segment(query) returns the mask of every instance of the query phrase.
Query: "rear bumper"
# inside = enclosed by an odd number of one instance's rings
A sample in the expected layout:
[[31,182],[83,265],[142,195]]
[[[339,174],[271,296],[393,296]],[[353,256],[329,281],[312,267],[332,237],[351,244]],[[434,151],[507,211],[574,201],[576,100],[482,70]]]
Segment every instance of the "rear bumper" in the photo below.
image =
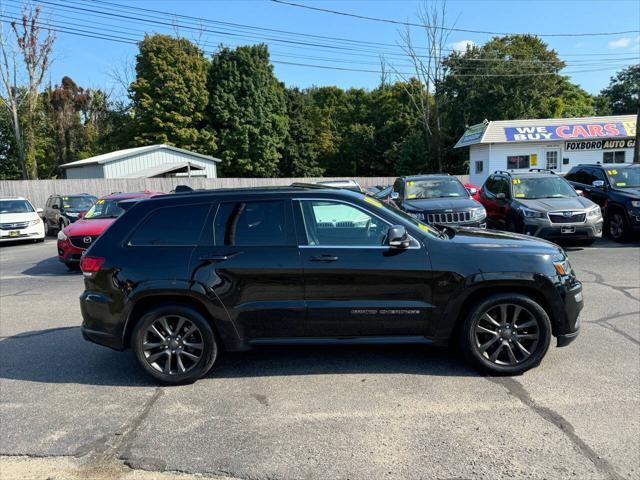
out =
[[84,291],[80,297],[80,304],[83,320],[81,329],[83,337],[88,341],[117,350],[124,350],[123,333],[123,328],[124,322],[121,321],[119,316],[116,316],[111,313],[113,309],[113,303],[111,298],[105,295],[89,291]]

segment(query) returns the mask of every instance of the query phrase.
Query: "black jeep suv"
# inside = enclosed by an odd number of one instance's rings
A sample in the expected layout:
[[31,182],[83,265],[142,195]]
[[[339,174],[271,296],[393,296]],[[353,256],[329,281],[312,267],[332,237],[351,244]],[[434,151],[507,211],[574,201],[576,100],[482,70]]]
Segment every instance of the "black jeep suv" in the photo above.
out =
[[396,179],[390,197],[401,210],[426,223],[434,225],[485,227],[486,212],[482,205],[472,199],[469,192],[458,178],[444,174],[407,176]]
[[86,287],[81,296],[84,338],[120,350],[131,347],[145,370],[162,383],[191,383],[208,372],[222,348],[234,352],[262,345],[325,342],[419,342],[442,345],[457,340],[472,365],[493,374],[518,374],[538,365],[555,335],[559,347],[572,342],[579,330],[578,315],[583,306],[582,289],[562,249],[548,242],[519,235],[475,229],[435,229],[367,195],[336,189],[290,187],[278,188],[199,191],[158,196],[135,203],[97,239],[80,261]]
[[631,234],[640,232],[640,165],[618,164],[597,164],[593,165],[580,165],[573,167],[565,177],[575,188],[582,191],[582,195],[588,198],[600,206],[603,212],[605,223],[605,230],[611,238],[617,241],[623,241],[629,238]]

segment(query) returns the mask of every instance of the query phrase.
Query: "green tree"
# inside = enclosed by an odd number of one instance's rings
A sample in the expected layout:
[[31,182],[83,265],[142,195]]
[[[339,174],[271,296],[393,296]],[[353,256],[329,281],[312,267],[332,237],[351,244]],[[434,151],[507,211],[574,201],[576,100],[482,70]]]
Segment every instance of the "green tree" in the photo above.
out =
[[15,145],[15,139],[10,119],[5,110],[0,110],[0,180],[13,180],[21,178],[22,172],[20,162]]
[[279,175],[286,177],[307,177],[322,176],[325,170],[318,164],[319,146],[317,139],[317,132],[313,120],[313,113],[309,97],[296,88],[286,90],[288,128],[282,151],[282,158],[280,162]]
[[602,90],[598,99],[598,114],[633,114],[637,112],[639,108],[640,98],[640,64],[636,64],[625,68],[612,77],[608,86]]
[[135,142],[140,145],[164,143],[206,154],[211,154],[215,147],[214,135],[206,128],[205,110],[208,102],[207,81],[208,63],[202,51],[187,39],[156,34],[145,38],[139,44],[139,52],[136,58],[136,79],[130,86],[136,130]]
[[287,117],[287,109],[284,87],[274,76],[266,44],[239,47],[233,50],[223,46],[212,58],[209,75],[209,124],[219,137],[217,155],[222,159],[221,172],[226,176],[271,177],[277,175],[288,126]]

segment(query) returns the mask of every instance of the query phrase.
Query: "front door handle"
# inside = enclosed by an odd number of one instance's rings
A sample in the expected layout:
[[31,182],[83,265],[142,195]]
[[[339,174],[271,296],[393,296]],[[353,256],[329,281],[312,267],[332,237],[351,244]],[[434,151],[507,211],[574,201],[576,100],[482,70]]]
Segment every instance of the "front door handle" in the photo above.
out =
[[230,259],[238,255],[243,252],[233,252],[233,253],[218,255],[209,255],[201,256],[199,260],[202,262],[213,263],[225,261]]
[[311,261],[318,262],[333,262],[338,260],[338,257],[334,255],[328,254],[324,254],[320,255],[311,257]]

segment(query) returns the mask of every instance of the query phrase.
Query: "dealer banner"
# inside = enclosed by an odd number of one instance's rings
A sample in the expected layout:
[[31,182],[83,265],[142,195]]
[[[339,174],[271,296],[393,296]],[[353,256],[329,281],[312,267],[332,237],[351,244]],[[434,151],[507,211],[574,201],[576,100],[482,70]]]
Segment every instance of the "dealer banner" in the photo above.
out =
[[565,151],[601,150],[602,149],[606,150],[615,149],[634,148],[635,144],[635,139],[608,139],[606,140],[598,140],[576,141],[569,141],[565,142]]
[[633,121],[622,122],[575,124],[568,123],[556,125],[538,126],[514,127],[505,127],[504,130],[507,142],[533,141],[583,139],[597,139],[634,137],[636,130],[636,123],[634,119]]

